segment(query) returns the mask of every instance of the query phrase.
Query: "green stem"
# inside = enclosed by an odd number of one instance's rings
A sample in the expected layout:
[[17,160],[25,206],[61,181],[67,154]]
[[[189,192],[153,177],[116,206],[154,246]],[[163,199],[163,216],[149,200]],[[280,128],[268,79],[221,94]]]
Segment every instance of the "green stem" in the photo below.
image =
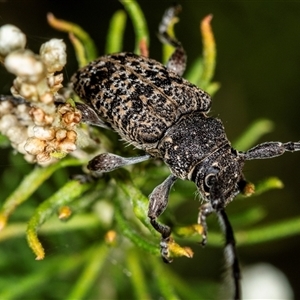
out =
[[153,228],[150,223],[147,214],[148,210],[149,202],[148,198],[134,185],[131,179],[129,172],[123,169],[124,170],[118,170],[118,172],[115,172],[115,178],[117,182],[116,186],[129,198],[133,208],[135,216],[149,229],[152,234],[156,234],[157,233]]
[[147,25],[144,15],[138,3],[134,0],[120,0],[120,1],[124,6],[130,17],[133,23],[136,38],[135,49],[135,53],[139,54],[141,53],[140,48],[143,43],[145,43],[146,47],[149,47],[149,37]]
[[297,218],[282,221],[277,223],[271,224],[253,229],[245,231],[239,231],[235,233],[237,241],[239,245],[250,245],[262,243],[289,237],[294,235],[298,235],[300,232],[300,217],[295,217]]
[[141,234],[136,232],[124,218],[123,213],[123,211],[118,206],[115,211],[115,218],[120,229],[123,235],[128,238],[131,242],[139,248],[144,250],[151,254],[158,256],[160,255],[159,247],[151,243],[147,240],[142,237]]
[[129,250],[126,255],[127,259],[127,266],[131,274],[130,279],[131,280],[136,299],[142,299],[144,300],[151,299],[147,289],[147,286],[144,273],[142,267],[141,268],[141,263],[138,258],[137,251],[135,250]]
[[[186,72],[184,77],[193,84],[198,85],[200,81],[201,75],[203,72],[203,60],[201,56],[194,61],[188,71]],[[201,86],[200,87],[201,89]]]
[[[300,217],[295,217],[295,218],[274,223],[263,226],[258,227],[254,229],[248,230],[236,230],[235,235],[237,242],[238,246],[245,246],[257,244],[264,243],[275,240],[281,239],[300,234]],[[220,247],[223,243],[222,235],[218,233],[210,231],[208,234],[208,246]]]
[[44,201],[35,211],[28,223],[27,232],[27,240],[30,247],[36,255],[36,259],[40,260],[44,258],[44,250],[37,236],[37,231],[40,226],[57,210],[57,208],[63,205],[66,205],[84,193],[92,184],[81,184],[78,180],[74,180],[69,182],[51,197]]
[[106,44],[105,53],[114,53],[119,52],[122,50],[123,42],[123,38],[126,22],[126,15],[124,11],[122,10],[118,10],[120,11],[115,12],[111,20],[108,31]]
[[170,300],[176,300],[180,298],[175,294],[174,288],[178,286],[174,284],[173,279],[165,272],[166,270],[166,265],[162,265],[160,261],[158,263],[157,258],[153,257],[151,260],[151,263],[153,267],[155,276],[155,280],[158,286],[160,292],[163,299]]
[[69,33],[69,38],[73,46],[78,64],[78,65],[80,68],[88,64],[89,60],[89,59],[86,54],[86,51],[84,43],[73,34],[71,33]]
[[37,271],[30,274],[26,276],[21,276],[18,280],[18,284],[12,279],[11,284],[1,288],[0,295],[0,299],[26,299],[26,293],[30,294],[33,290],[37,291],[41,285],[49,285],[49,281],[51,280],[51,276],[57,278],[59,272],[61,274],[66,274],[71,272],[75,270],[83,262],[81,261],[85,258],[85,254],[80,256],[57,256],[53,259],[50,258],[49,260],[45,261],[36,269]]
[[210,83],[214,75],[216,62],[216,46],[212,29],[210,24],[212,17],[212,15],[207,15],[202,21],[200,25],[201,35],[202,33],[203,53],[203,71],[200,78],[198,85],[202,87],[205,91],[206,90]]
[[274,189],[280,189],[284,187],[284,185],[282,181],[279,178],[275,177],[270,177],[263,180],[256,184],[255,185],[255,192],[252,196],[256,196],[261,194],[269,190]]
[[49,24],[54,28],[61,31],[66,32],[73,33],[82,43],[85,47],[86,57],[88,62],[93,60],[97,58],[98,57],[97,50],[97,49],[94,43],[89,34],[78,25],[74,23],[63,20],[57,19],[52,13],[48,13],[47,18]]
[[231,216],[231,221],[234,227],[236,223],[238,227],[240,224],[244,227],[249,227],[254,225],[263,220],[267,213],[265,209],[264,209],[260,206],[255,206],[243,211],[241,211]]
[[101,271],[103,267],[107,257],[109,251],[109,247],[102,243],[94,248],[88,257],[88,261],[84,269],[79,278],[75,284],[71,292],[66,299],[72,300],[75,299],[87,299],[87,294],[91,289],[98,277],[99,272]]
[[[72,218],[66,222],[62,222],[56,217],[51,219],[42,226],[39,230],[39,234],[43,235],[44,234],[53,234],[73,231],[80,230],[88,230],[92,228],[99,227],[101,224],[99,219],[96,215],[92,214],[77,215]],[[27,221],[22,223],[13,223],[4,228],[0,235],[0,242],[10,239],[21,237],[25,236],[27,225]]]
[[6,224],[9,217],[16,208],[25,201],[38,189],[40,185],[48,179],[56,170],[69,166],[76,166],[81,165],[84,163],[77,159],[72,158],[68,158],[60,161],[47,167],[37,167],[26,176],[19,185],[9,197],[5,200],[0,212],[0,231],[4,228]]

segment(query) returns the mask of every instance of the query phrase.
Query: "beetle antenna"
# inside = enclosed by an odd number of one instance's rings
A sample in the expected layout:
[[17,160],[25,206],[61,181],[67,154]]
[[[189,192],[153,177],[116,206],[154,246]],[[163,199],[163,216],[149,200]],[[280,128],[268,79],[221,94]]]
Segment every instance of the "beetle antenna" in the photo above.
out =
[[224,254],[226,263],[229,269],[230,268],[231,268],[233,280],[234,280],[234,295],[233,299],[237,300],[242,298],[241,297],[240,278],[241,277],[240,272],[240,268],[235,245],[236,244],[232,227],[226,213],[224,209],[217,210],[217,214],[219,221],[221,227],[225,236],[225,243]]

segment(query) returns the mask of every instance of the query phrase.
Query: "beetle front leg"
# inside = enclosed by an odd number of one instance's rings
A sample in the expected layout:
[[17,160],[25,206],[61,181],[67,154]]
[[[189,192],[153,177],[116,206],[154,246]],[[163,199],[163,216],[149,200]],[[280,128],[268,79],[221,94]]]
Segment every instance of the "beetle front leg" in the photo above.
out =
[[289,142],[285,143],[279,142],[266,142],[256,146],[245,152],[241,152],[241,156],[242,154],[246,160],[261,159],[271,158],[279,156],[285,153],[285,152],[289,152],[300,151],[300,142]]
[[172,261],[169,256],[169,248],[168,244],[170,240],[171,230],[169,226],[159,223],[157,219],[164,211],[167,206],[168,202],[168,196],[171,188],[177,178],[173,175],[170,175],[166,180],[155,188],[149,196],[149,200],[150,200],[149,204],[148,215],[151,224],[157,232],[158,231],[161,235],[161,240],[160,245],[161,251],[161,255],[164,262],[169,263]]
[[211,205],[210,203],[205,203],[207,204],[204,204],[200,207],[198,217],[197,223],[200,225],[201,225],[203,231],[202,232],[202,238],[201,245],[204,246],[206,245],[207,241],[207,225],[206,220],[207,216],[211,214],[214,210]]

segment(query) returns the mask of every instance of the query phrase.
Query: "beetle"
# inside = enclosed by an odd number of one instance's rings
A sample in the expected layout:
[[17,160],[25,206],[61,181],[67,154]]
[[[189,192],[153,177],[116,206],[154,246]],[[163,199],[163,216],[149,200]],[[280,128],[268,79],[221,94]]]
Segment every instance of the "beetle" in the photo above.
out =
[[125,158],[109,153],[102,153],[91,160],[87,168],[98,173],[108,172],[120,167],[137,163],[153,158],[161,159],[169,168],[172,174],[153,190],[149,197],[148,216],[151,224],[161,235],[160,247],[162,259],[166,262],[171,262],[169,247],[171,228],[157,221],[158,217],[163,213],[167,206],[170,189],[177,179],[194,181],[199,193],[205,203],[201,206],[198,216],[198,223],[202,228],[202,245],[206,245],[207,235],[206,217],[212,213],[216,213],[225,236],[225,255],[232,272],[234,283],[234,299],[240,299],[240,270],[235,245],[234,232],[224,209],[238,193],[244,192],[248,185],[242,171],[245,160],[273,158],[287,152],[300,151],[300,142],[264,142],[244,152],[234,149],[227,138],[223,124],[220,120],[208,115],[211,105],[211,97],[205,92],[182,77],[186,63],[186,55],[181,43],[166,32],[172,19],[178,14],[180,6],[173,6],[166,10],[159,27],[159,37],[161,41],[176,48],[165,66],[153,59],[126,52],[112,54],[101,57],[78,70],[71,78],[74,92],[85,102],[77,104],[78,109],[82,112],[83,120],[90,124],[113,130],[119,134],[123,140],[144,151],[144,156]]

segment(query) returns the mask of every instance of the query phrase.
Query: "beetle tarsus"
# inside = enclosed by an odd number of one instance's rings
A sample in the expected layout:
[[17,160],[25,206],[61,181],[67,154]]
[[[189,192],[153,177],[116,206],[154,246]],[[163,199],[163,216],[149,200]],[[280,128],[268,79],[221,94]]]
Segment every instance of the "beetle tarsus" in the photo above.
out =
[[166,237],[168,238],[161,238],[160,246],[160,250],[162,259],[165,263],[171,263],[173,261],[170,257],[169,250],[169,245],[170,237]]

